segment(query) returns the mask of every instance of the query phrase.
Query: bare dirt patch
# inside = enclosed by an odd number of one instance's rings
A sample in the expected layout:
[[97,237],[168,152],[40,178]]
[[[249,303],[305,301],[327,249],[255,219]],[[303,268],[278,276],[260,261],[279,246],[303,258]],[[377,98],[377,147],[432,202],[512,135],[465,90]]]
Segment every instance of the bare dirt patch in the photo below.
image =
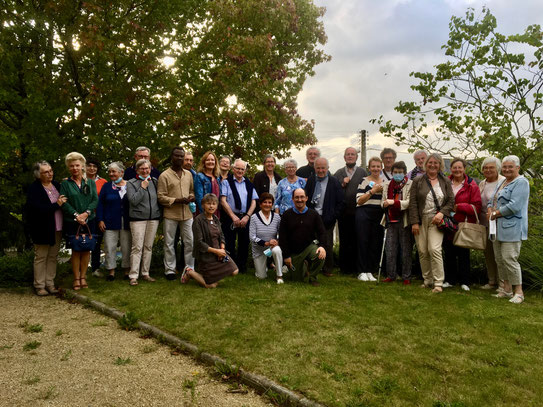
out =
[[221,382],[186,355],[172,355],[170,349],[151,339],[139,338],[138,333],[119,330],[115,321],[77,304],[69,304],[52,296],[41,298],[28,293],[17,293],[2,291],[0,297],[0,380],[2,387],[0,405],[13,406],[128,406],[270,406],[262,398],[249,389]]

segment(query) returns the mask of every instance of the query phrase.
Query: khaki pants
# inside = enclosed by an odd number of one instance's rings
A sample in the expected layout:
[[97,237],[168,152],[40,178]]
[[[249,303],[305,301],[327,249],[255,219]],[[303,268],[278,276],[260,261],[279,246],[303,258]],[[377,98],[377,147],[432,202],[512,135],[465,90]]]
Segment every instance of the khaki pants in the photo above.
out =
[[508,280],[510,284],[514,286],[522,284],[522,277],[521,268],[518,259],[521,247],[521,241],[515,242],[500,242],[497,240],[493,242],[494,253],[500,280]]
[[34,270],[34,289],[55,288],[54,279],[56,275],[57,257],[59,251],[62,232],[58,230],[55,234],[55,245],[34,245],[35,249]]
[[141,272],[142,276],[148,276],[152,257],[152,249],[155,237],[159,224],[159,220],[151,220],[147,221],[134,221],[130,223],[130,225],[132,236],[132,242],[129,279],[138,279],[141,264]]
[[422,273],[424,280],[424,284],[429,286],[433,284],[436,287],[442,287],[444,279],[444,270],[442,252],[443,233],[437,227],[431,223],[432,217],[423,217],[422,224],[420,225],[419,234],[415,236],[417,248],[419,254]]

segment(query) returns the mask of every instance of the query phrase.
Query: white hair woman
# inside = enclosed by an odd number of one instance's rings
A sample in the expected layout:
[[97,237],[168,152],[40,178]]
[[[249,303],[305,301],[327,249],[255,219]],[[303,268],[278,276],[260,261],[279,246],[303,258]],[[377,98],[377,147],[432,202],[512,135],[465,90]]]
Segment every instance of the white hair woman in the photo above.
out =
[[59,291],[55,287],[54,280],[56,275],[57,257],[60,246],[63,222],[61,207],[68,199],[59,193],[60,184],[53,180],[53,169],[47,161],[40,161],[34,164],[34,175],[36,179],[29,188],[26,205],[27,223],[35,251],[34,266],[34,288],[38,296],[45,296],[49,294],[55,294]]
[[[65,157],[65,162],[71,176],[63,181],[60,188],[60,194],[66,196],[67,200],[62,207],[64,215],[64,223],[63,227],[67,242],[67,246],[71,248],[70,236],[76,235],[78,231],[85,232],[89,230],[91,234],[96,233],[95,216],[95,211],[98,204],[98,197],[95,183],[92,179],[87,179],[85,171],[86,158],[78,152],[71,152]],[[72,250],[71,264],[74,278],[73,285],[74,290],[88,287],[86,276],[90,258],[90,251],[78,251]]]
[[[488,204],[492,198],[498,185],[502,183],[505,178],[501,173],[501,160],[495,157],[486,157],[481,164],[481,170],[485,178],[485,179],[480,182],[479,187],[481,195],[482,204],[481,223],[487,227],[487,231],[488,233],[489,220],[487,216],[487,209]],[[484,253],[487,272],[488,282],[480,288],[487,290],[499,288],[500,282],[498,277],[497,266],[494,255],[493,244],[492,240],[487,240],[487,244]]]
[[131,233],[128,210],[129,206],[127,195],[127,182],[123,178],[125,168],[121,162],[112,162],[108,167],[108,174],[111,181],[104,184],[99,195],[99,203],[97,209],[97,220],[99,229],[104,235],[105,266],[108,271],[107,280],[112,282],[115,278],[115,271],[117,263],[116,258],[117,246],[120,241],[122,257],[122,262],[121,267],[127,277],[130,266]]
[[306,180],[303,178],[296,175],[297,169],[297,162],[293,159],[289,159],[284,162],[283,166],[287,176],[278,183],[275,198],[275,209],[276,213],[282,214],[287,210],[293,207],[292,195],[293,191],[299,188],[304,188],[306,184]]
[[493,245],[499,278],[504,281],[504,287],[496,296],[500,298],[509,298],[511,303],[520,304],[525,300],[522,288],[522,276],[521,269],[518,259],[520,252],[522,241],[528,238],[528,207],[530,188],[528,180],[523,176],[519,174],[520,168],[520,160],[516,155],[505,156],[502,162],[502,173],[505,179],[497,188],[492,198],[489,202],[487,215],[491,221],[496,220],[496,236]]

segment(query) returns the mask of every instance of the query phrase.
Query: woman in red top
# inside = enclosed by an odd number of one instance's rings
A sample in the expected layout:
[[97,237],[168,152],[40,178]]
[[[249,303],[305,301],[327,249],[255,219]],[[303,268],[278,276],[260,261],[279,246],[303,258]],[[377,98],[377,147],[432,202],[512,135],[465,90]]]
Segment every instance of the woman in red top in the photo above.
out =
[[[477,223],[477,216],[481,211],[481,197],[479,188],[475,181],[465,173],[467,162],[461,158],[454,158],[451,163],[451,173],[450,178],[455,196],[455,204],[453,210],[455,222],[463,222],[466,220],[471,223]],[[459,283],[464,291],[469,291],[470,279],[470,254],[469,249],[457,247],[453,244],[454,234],[446,234],[444,238],[443,244],[445,263],[445,282],[443,287],[449,287]]]

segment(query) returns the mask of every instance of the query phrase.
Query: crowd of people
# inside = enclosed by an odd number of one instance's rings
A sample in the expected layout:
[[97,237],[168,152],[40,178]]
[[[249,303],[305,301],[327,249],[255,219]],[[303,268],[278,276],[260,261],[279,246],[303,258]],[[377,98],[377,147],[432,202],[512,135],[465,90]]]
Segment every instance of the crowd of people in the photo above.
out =
[[134,165],[127,168],[120,162],[111,162],[107,168],[109,181],[100,177],[101,163],[74,151],[64,158],[70,176],[59,183],[54,180],[52,166],[43,160],[34,165],[35,181],[28,190],[27,218],[32,240],[35,246],[34,286],[39,296],[58,292],[54,280],[62,235],[70,249],[74,291],[88,287],[87,270],[89,266],[96,277],[103,277],[100,267],[101,250],[105,256],[105,278],[110,281],[116,278],[118,251],[120,246],[122,274],[133,287],[141,280],[154,282],[150,269],[155,237],[162,221],[165,277],[171,281],[179,277],[184,285],[192,279],[203,287],[213,288],[225,277],[247,272],[248,257],[252,254],[256,278],[263,279],[272,271],[279,285],[287,279],[319,285],[318,275],[332,276],[335,268],[333,250],[336,223],[339,231],[339,266],[341,273],[354,275],[361,281],[376,281],[375,274],[383,271],[385,284],[400,280],[405,286],[412,283],[412,265],[420,266],[424,286],[439,294],[445,288],[457,285],[469,292],[471,283],[470,248],[458,243],[463,223],[482,224],[485,229],[483,246],[489,281],[481,288],[497,290],[496,296],[517,304],[523,302],[522,275],[518,259],[522,241],[527,239],[529,181],[521,175],[518,156],[487,157],[480,168],[485,179],[478,183],[467,174],[468,164],[462,157],[450,161],[450,176],[445,175],[444,161],[439,154],[416,151],[413,156],[415,166],[410,172],[393,149],[385,148],[378,157],[371,157],[366,168],[359,167],[357,150],[349,146],[344,153],[345,166],[331,174],[328,161],[314,145],[306,151],[307,164],[299,168],[294,159],[284,161],[285,179],[275,171],[276,159],[271,155],[264,156],[263,171],[256,173],[252,181],[246,177],[247,163],[239,158],[233,161],[227,156],[217,157],[211,150],[203,154],[195,172],[193,156],[181,147],[172,148],[169,167],[162,172],[152,166],[149,147],[136,148]]

